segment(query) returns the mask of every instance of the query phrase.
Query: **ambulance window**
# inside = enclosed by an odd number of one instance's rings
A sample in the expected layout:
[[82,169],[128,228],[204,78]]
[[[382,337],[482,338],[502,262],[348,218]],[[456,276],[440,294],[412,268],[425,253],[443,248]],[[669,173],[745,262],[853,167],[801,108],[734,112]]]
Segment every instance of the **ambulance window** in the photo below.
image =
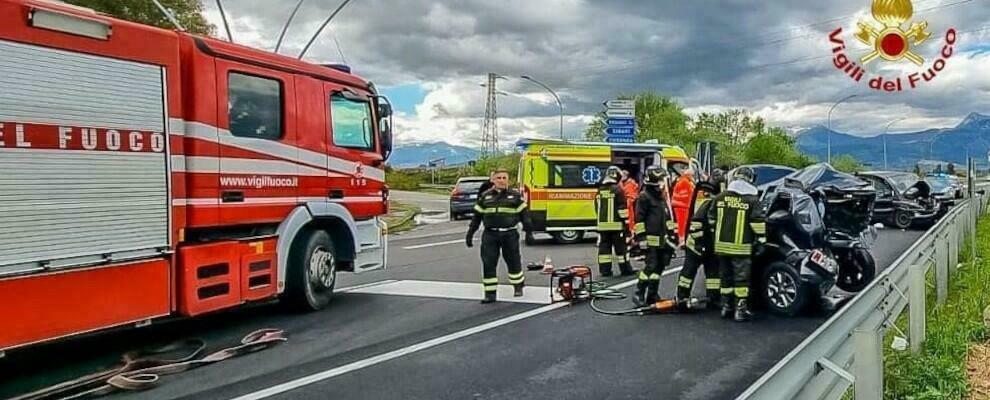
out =
[[333,143],[337,146],[351,148],[370,150],[374,148],[374,139],[373,135],[370,102],[347,99],[342,94],[333,94],[331,98],[331,110]]
[[230,132],[233,136],[267,139],[279,139],[282,135],[282,91],[281,82],[277,80],[231,72],[228,76],[228,112]]
[[551,164],[549,186],[556,188],[585,188],[597,186],[598,182],[609,165],[605,163],[557,162]]

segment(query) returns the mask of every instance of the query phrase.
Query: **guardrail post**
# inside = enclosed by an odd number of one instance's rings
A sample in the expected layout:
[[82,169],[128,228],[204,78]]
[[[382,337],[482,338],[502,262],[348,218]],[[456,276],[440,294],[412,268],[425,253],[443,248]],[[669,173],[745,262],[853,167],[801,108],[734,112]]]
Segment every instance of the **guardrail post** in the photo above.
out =
[[949,245],[945,239],[945,237],[950,235],[944,232],[934,234],[932,245],[934,248],[934,252],[933,256],[936,272],[940,270],[948,270],[948,266],[949,262],[948,257],[949,250]]
[[925,340],[926,330],[926,323],[925,319],[926,309],[925,300],[926,302],[925,264],[910,265],[909,273],[909,285],[908,292],[909,314],[909,336],[911,352],[918,353]]
[[958,264],[959,244],[959,237],[961,230],[961,225],[958,218],[954,218],[949,239],[949,255],[948,259],[949,263],[949,268],[952,273],[956,272]]
[[856,329],[853,333],[853,337],[855,353],[854,364],[854,373],[855,377],[854,386],[855,400],[881,400],[883,395],[883,369],[882,346],[882,335],[877,331],[865,329]]
[[[943,305],[947,298],[948,292],[949,270],[947,267],[947,263],[941,262],[941,260],[937,260],[935,264],[935,270],[937,301],[937,305]],[[941,247],[936,241],[935,245]],[[913,291],[913,286],[909,289]],[[913,341],[913,335],[912,337],[912,343]]]

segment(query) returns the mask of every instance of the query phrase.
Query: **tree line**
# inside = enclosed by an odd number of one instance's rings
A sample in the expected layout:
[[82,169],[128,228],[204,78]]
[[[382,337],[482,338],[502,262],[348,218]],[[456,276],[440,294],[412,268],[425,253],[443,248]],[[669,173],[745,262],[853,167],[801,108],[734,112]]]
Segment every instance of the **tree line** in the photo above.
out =
[[[781,128],[768,126],[765,120],[742,109],[732,109],[718,113],[701,113],[692,118],[685,113],[682,106],[672,98],[648,91],[632,95],[619,96],[620,99],[634,100],[636,112],[636,142],[655,140],[660,143],[680,146],[693,155],[698,143],[707,142],[717,143],[716,165],[730,167],[746,164],[774,164],[802,168],[817,161],[798,150],[796,139]],[[605,135],[606,117],[604,111],[595,116],[584,132],[584,139],[590,141],[604,141]],[[854,157],[847,155],[840,155],[832,158],[832,166],[839,170],[849,172],[861,171],[863,167]]]

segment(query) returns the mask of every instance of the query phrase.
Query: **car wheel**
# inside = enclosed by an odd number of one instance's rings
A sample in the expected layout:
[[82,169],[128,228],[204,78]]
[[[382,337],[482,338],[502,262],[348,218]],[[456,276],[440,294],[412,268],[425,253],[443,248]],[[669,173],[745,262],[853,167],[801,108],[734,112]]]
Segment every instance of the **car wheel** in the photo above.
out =
[[761,302],[774,314],[785,316],[795,316],[803,310],[807,301],[808,295],[802,287],[799,274],[785,262],[777,261],[768,265],[763,275]]
[[582,240],[585,232],[578,230],[565,230],[563,231],[554,232],[553,235],[554,239],[559,243],[564,244],[571,244],[576,243]]
[[893,219],[894,226],[900,229],[908,229],[911,225],[913,219],[910,213],[906,211],[899,210],[894,213]]
[[314,311],[324,308],[331,300],[336,279],[336,251],[329,234],[322,230],[312,230],[297,238],[290,252],[288,268],[286,294],[290,305],[298,309]]
[[876,267],[874,259],[872,255],[867,249],[861,248],[854,248],[844,259],[839,268],[836,286],[845,291],[855,293],[863,290],[876,276]]

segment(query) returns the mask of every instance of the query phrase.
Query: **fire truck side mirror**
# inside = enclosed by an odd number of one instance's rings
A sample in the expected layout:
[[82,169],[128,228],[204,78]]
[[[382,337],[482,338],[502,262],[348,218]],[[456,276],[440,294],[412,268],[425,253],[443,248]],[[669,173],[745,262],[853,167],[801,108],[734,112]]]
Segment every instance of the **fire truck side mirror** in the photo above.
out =
[[392,151],[393,145],[392,119],[393,109],[387,97],[383,96],[376,96],[376,104],[379,121],[379,130],[382,155],[387,160]]

